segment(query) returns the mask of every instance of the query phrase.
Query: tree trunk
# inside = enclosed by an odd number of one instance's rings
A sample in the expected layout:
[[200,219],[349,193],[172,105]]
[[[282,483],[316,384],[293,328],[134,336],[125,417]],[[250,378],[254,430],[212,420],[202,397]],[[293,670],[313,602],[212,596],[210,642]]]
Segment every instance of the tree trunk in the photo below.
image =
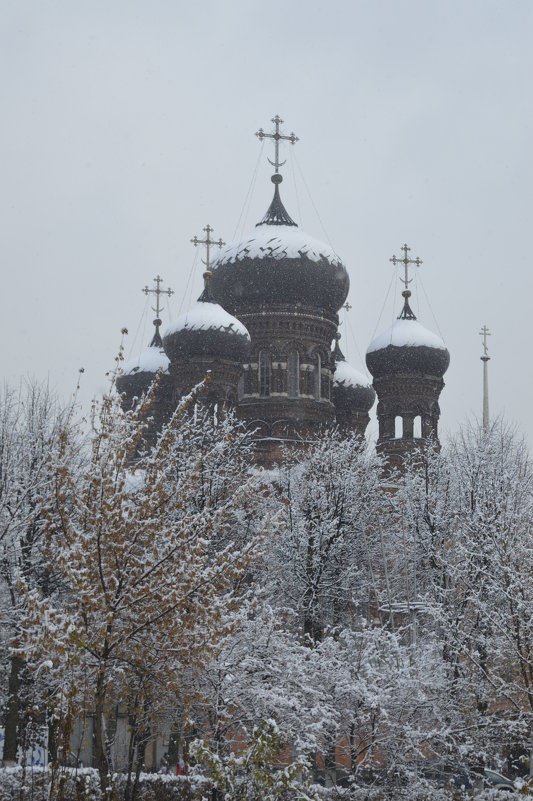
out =
[[12,656],[11,661],[11,667],[8,686],[9,690],[5,722],[5,736],[3,758],[3,764],[5,767],[10,766],[15,766],[17,759],[18,740],[19,708],[20,676],[23,664],[22,658],[16,656]]
[[137,743],[137,759],[135,779],[131,796],[131,800],[135,801],[138,791],[140,774],[145,761],[145,754],[148,737],[142,734],[141,737]]
[[130,720],[130,734],[128,750],[127,780],[124,795],[124,801],[131,801],[132,789],[132,776],[134,763],[136,739],[135,735],[136,733],[136,724],[135,720]]
[[109,765],[106,752],[104,710],[104,675],[102,671],[98,675],[95,698],[95,713],[93,735],[93,745],[94,767],[98,770],[100,777],[101,788],[104,793],[107,788],[108,782]]

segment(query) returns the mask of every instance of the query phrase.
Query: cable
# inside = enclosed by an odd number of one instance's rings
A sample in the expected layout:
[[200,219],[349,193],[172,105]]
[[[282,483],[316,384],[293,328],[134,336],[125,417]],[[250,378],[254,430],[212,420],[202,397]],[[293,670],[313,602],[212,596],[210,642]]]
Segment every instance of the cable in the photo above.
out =
[[438,322],[434,313],[430,302],[421,278],[420,279],[420,286],[421,286],[427,303],[434,321],[437,329],[441,338],[444,342],[444,337],[440,329]]
[[289,151],[289,156],[295,194],[298,213],[298,217],[300,222],[300,225],[303,229],[303,219],[301,211],[298,191],[294,166],[293,151],[293,147]]
[[171,308],[170,309],[171,304],[171,300],[169,295],[165,295],[164,304],[165,302],[164,309],[165,313],[166,311],[167,320],[167,324],[169,323],[172,317]]
[[249,207],[255,186],[260,160],[263,153],[264,143],[262,140],[261,146],[249,186],[241,210],[239,217],[236,224],[232,239],[235,240],[238,232],[239,226],[245,210],[246,209],[246,214],[241,232],[242,235],[249,211]]
[[360,350],[358,344],[356,336],[354,331],[347,317],[347,315],[345,312],[345,321],[347,329],[350,334],[356,349],[360,364],[362,365],[368,379],[370,376],[367,366],[366,368],[366,362],[363,358]]
[[[145,298],[144,307],[143,311],[139,319],[134,337],[128,350],[128,353],[126,361],[130,361],[133,354],[135,350],[135,346],[138,338],[140,329],[142,324],[142,340],[144,343],[144,338],[146,327],[146,323],[149,304],[149,298],[147,295]],[[139,350],[139,356],[141,351],[142,347]]]
[[325,237],[328,243],[334,252],[336,252],[332,244],[323,222],[311,195],[311,194],[301,168],[295,154],[294,153],[293,157],[296,164],[300,173],[300,175],[305,187],[310,201],[316,214],[323,231]]
[[416,296],[417,318],[420,319],[420,294],[418,291],[419,283],[418,268],[414,274]]
[[[374,339],[384,311],[393,282],[396,276],[395,275],[396,271],[394,268],[391,278],[387,291],[377,322],[373,333],[371,339],[372,342]],[[392,324],[394,321],[394,306],[393,309],[393,319]]]
[[187,296],[191,294],[192,290],[192,285],[191,280],[192,276],[196,269],[198,258],[198,250],[199,249],[195,248],[194,256],[188,276],[184,291],[181,296],[181,301],[178,310],[177,316],[180,315],[183,307],[183,303]]

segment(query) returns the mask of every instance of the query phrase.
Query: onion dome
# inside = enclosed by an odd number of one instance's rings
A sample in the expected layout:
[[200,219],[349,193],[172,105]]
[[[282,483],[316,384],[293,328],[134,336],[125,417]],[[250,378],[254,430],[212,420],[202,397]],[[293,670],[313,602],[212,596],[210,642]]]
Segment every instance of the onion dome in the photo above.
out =
[[250,337],[244,325],[214,301],[210,287],[211,272],[207,270],[204,274],[205,287],[197,302],[185,313],[179,316],[167,329],[164,336],[164,347],[171,360],[203,356],[209,356],[241,362],[246,358],[250,343]]
[[152,385],[157,374],[161,371],[161,375],[154,403],[150,409],[150,417],[153,418],[143,438],[147,443],[155,441],[156,432],[166,419],[167,411],[167,397],[170,379],[169,370],[170,361],[163,348],[163,344],[159,331],[162,320],[158,318],[154,320],[155,332],[149,346],[143,350],[138,358],[129,361],[123,365],[117,378],[117,390],[121,393],[123,408],[128,409],[135,405],[136,400],[148,391]]
[[409,373],[442,377],[449,366],[450,354],[441,338],[421,325],[416,318],[410,307],[408,300],[411,294],[408,289],[402,293],[405,299],[404,307],[398,318],[390,328],[373,340],[367,350],[366,360],[369,371],[376,378],[397,373]]
[[375,392],[368,379],[346,362],[345,358],[339,346],[340,335],[338,332],[335,337],[335,347],[333,353],[335,364],[335,370],[333,383],[334,399],[335,406],[344,410],[354,410],[368,412],[375,402]]
[[282,203],[279,191],[282,176],[277,172],[271,179],[274,184],[274,197],[268,210],[253,232],[244,238],[228,244],[222,248],[213,261],[213,295],[220,304],[233,312],[242,307],[276,304],[319,307],[335,314],[345,301],[349,288],[349,279],[346,269],[332,248],[302,232],[291,218]]
[[150,376],[149,381],[160,370],[167,373],[170,361],[163,348],[163,344],[158,330],[159,326],[156,326],[156,330],[153,338],[149,346],[143,350],[137,359],[131,360],[123,365],[121,369],[121,376],[125,377],[148,373],[147,377]]

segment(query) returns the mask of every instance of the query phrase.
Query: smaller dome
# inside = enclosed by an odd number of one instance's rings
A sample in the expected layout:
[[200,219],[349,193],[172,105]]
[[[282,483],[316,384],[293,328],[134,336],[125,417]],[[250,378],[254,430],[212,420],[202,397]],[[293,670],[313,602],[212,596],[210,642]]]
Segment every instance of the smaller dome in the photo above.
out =
[[421,325],[416,319],[401,317],[385,332],[378,336],[370,345],[367,350],[366,360],[368,368],[373,376],[377,377],[393,373],[410,372],[421,374],[428,374],[442,377],[448,368],[450,357],[443,340],[438,336]]
[[142,373],[151,374],[155,374],[160,370],[167,372],[170,360],[161,346],[154,346],[150,345],[142,351],[138,358],[129,361],[124,364],[120,371],[121,376],[128,376],[137,375]]
[[372,388],[371,383],[365,376],[350,365],[345,361],[341,361],[336,364],[334,379],[334,386],[358,388]]
[[441,338],[421,325],[416,319],[405,319],[401,318],[396,320],[392,326],[386,331],[374,339],[368,348],[367,353],[383,349],[391,345],[396,347],[413,346],[413,347],[422,346],[445,350],[446,346]]
[[179,316],[167,329],[164,336],[165,349],[172,360],[177,357],[212,356],[240,361],[245,360],[250,344],[250,336],[244,325],[236,318],[227,312],[218,304],[209,300],[209,291],[205,290],[199,300],[185,313]]
[[347,363],[339,346],[340,334],[336,334],[336,342],[333,354],[335,361],[335,370],[333,382],[334,397],[336,408],[349,409],[368,412],[375,402],[375,392],[369,380],[364,375]]

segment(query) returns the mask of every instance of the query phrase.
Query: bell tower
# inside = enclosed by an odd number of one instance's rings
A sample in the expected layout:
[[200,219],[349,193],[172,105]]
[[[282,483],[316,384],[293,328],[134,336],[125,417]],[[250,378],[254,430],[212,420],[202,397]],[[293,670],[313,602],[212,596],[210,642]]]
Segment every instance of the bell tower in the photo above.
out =
[[404,455],[430,437],[434,437],[438,444],[439,397],[444,385],[443,376],[448,367],[450,356],[442,339],[421,325],[410,307],[409,300],[411,296],[409,270],[412,265],[418,267],[423,263],[419,258],[409,259],[410,248],[405,244],[402,248],[404,254],[403,258],[391,257],[391,263],[403,265],[404,303],[401,313],[391,327],[372,342],[367,351],[366,360],[368,368],[374,379],[373,385],[378,397],[377,411],[379,430],[377,449],[388,456],[390,463],[400,464]]

